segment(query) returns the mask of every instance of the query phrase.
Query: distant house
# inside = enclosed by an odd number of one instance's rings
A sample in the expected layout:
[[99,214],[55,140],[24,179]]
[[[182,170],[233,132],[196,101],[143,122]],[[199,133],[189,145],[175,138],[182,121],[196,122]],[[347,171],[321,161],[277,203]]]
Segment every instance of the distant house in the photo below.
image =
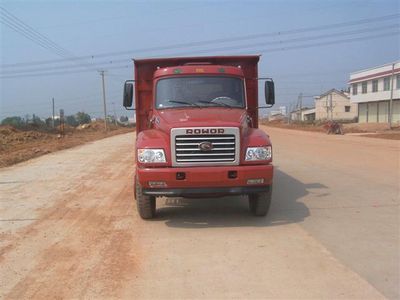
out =
[[271,121],[284,120],[285,118],[285,114],[284,116],[281,112],[277,111],[271,111],[268,117],[268,120]]
[[310,108],[302,111],[303,121],[314,121],[316,117],[316,112],[315,108]]
[[311,108],[303,107],[305,108],[295,110],[291,112],[291,116],[290,116],[292,121],[314,121],[315,119],[315,108]]
[[287,114],[286,107],[287,106],[281,106],[277,109],[279,110],[274,110],[270,111],[268,116],[268,120],[272,121],[273,120],[281,120],[285,119]]
[[[364,70],[357,71],[350,74],[350,78],[349,82],[351,89],[350,101],[358,106],[358,119],[360,123],[389,123],[392,116],[392,124],[400,125],[400,61],[397,62],[383,65]],[[390,99],[392,99],[392,107],[390,107]]]
[[334,89],[332,89],[318,96],[314,97],[315,103],[315,120],[352,120],[356,118],[358,114],[357,111],[357,104],[351,103],[350,98],[348,93]]

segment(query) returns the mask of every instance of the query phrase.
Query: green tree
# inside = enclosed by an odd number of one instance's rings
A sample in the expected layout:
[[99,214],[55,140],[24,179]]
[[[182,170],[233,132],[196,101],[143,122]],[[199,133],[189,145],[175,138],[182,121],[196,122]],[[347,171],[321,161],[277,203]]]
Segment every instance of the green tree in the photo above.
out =
[[73,115],[68,115],[70,116],[66,116],[66,124],[67,124],[74,127],[78,126],[79,124],[75,116]]
[[80,125],[89,123],[91,122],[91,118],[90,115],[84,112],[78,112],[76,115],[76,120]]
[[9,125],[15,127],[21,127],[26,124],[25,123],[24,119],[18,116],[14,116],[12,117],[8,117],[2,120],[1,125]]
[[44,126],[45,124],[45,122],[37,116],[34,114],[33,113],[32,121],[31,121],[33,125],[40,127],[38,126]]

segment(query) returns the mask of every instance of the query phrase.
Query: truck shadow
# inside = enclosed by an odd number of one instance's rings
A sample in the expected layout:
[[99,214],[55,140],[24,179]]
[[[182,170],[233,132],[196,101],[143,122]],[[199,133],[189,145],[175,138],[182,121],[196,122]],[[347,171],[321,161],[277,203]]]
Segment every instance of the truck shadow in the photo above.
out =
[[274,187],[271,207],[267,217],[255,217],[250,214],[248,207],[247,196],[233,196],[218,198],[206,198],[202,199],[184,198],[162,198],[157,200],[158,207],[156,221],[163,221],[167,226],[179,228],[210,228],[215,227],[270,226],[301,222],[310,215],[309,210],[305,204],[299,201],[303,197],[309,194],[309,189],[322,188],[326,188],[326,186],[316,183],[305,184],[292,177],[276,168],[274,176]]

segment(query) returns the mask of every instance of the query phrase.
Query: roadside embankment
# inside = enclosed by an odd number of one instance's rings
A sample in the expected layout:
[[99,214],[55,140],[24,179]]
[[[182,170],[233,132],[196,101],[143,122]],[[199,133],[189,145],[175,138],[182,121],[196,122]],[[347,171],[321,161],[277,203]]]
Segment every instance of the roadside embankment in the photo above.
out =
[[110,124],[107,131],[104,130],[104,124],[99,122],[93,122],[84,126],[80,126],[76,128],[71,127],[65,128],[65,135],[61,136],[58,131],[41,131],[34,128],[30,128],[26,130],[17,129],[11,126],[0,126],[0,167],[5,167],[49,153],[69,148],[92,141],[115,135],[134,131],[134,127],[126,127]]

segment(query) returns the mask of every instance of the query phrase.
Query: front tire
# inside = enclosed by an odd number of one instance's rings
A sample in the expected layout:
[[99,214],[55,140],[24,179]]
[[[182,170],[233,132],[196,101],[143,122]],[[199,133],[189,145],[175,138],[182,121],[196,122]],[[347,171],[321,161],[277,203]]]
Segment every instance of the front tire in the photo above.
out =
[[145,195],[144,196],[142,188],[138,182],[136,182],[135,186],[137,205],[137,209],[141,218],[144,219],[151,219],[155,217],[156,211],[156,201],[155,196],[151,196]]
[[269,190],[266,192],[264,192],[256,194],[251,194],[248,196],[249,200],[249,204],[250,212],[255,216],[266,216],[269,210],[271,202],[272,194],[272,186],[269,186]]

